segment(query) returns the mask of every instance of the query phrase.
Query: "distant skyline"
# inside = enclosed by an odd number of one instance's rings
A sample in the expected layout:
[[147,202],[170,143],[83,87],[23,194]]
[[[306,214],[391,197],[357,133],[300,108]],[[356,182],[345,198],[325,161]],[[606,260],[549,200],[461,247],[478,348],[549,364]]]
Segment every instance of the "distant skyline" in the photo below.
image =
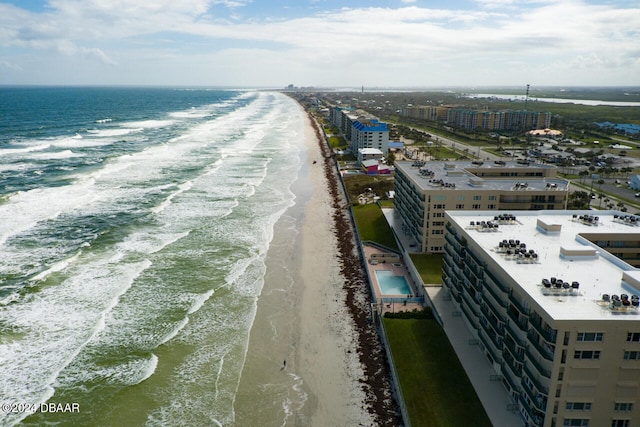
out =
[[636,0],[441,0],[349,1],[327,0],[164,0],[144,1],[122,0],[0,0],[0,84],[73,85],[160,85],[179,86],[282,87],[288,85],[326,87],[400,87],[496,86],[640,86],[640,3]]

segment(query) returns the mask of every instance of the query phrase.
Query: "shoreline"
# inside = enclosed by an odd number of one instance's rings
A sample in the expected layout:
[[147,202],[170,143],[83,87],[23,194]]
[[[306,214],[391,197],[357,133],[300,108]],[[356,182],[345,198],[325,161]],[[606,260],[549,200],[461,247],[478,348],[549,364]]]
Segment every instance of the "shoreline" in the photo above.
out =
[[333,211],[334,231],[338,241],[339,258],[341,266],[341,274],[344,279],[345,302],[357,333],[357,352],[364,371],[364,377],[361,381],[366,395],[366,404],[370,413],[375,419],[377,426],[395,426],[403,424],[398,408],[393,396],[388,363],[376,329],[370,317],[370,306],[371,300],[365,274],[356,245],[355,231],[351,219],[346,197],[340,183],[341,178],[335,164],[335,161],[316,120],[307,112],[315,132],[317,142],[323,154],[323,167],[328,188],[333,200]]
[[250,333],[244,366],[239,380],[234,408],[234,425],[295,426],[299,425],[322,426],[397,426],[403,424],[392,393],[389,369],[384,351],[369,313],[371,300],[364,270],[360,260],[345,196],[342,192],[335,161],[316,121],[299,101],[292,99],[300,109],[304,146],[301,156],[302,164],[298,179],[292,188],[297,200],[275,226],[273,240],[266,255],[266,271],[264,285],[256,306],[256,313]]

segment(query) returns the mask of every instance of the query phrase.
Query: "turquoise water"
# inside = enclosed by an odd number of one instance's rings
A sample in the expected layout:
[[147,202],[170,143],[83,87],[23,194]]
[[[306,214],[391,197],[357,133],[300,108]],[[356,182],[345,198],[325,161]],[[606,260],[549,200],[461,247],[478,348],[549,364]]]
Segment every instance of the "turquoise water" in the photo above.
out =
[[[17,410],[0,416],[0,426],[23,425],[233,425],[237,388],[245,358],[249,333],[264,280],[266,254],[272,240],[275,224],[297,200],[291,188],[300,173],[304,151],[304,113],[294,101],[279,93],[198,89],[108,88],[0,88],[0,362],[0,401],[39,405],[45,402],[79,404],[80,413],[41,413],[31,416]],[[274,402],[276,408],[287,402]]]
[[394,275],[393,271],[387,270],[375,270],[375,274],[382,294],[387,295],[407,295],[412,294],[410,287],[404,276]]

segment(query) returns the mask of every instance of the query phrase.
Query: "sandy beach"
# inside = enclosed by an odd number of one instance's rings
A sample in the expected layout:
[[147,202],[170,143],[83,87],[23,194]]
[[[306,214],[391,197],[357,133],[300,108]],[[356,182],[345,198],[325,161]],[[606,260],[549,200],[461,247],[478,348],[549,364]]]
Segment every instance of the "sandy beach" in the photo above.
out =
[[239,426],[263,425],[286,426],[371,426],[399,424],[390,394],[385,363],[376,335],[367,318],[367,296],[348,221],[343,210],[345,202],[337,190],[337,177],[332,159],[311,119],[307,119],[304,138],[307,149],[307,159],[295,188],[296,203],[276,226],[274,238],[267,255],[267,273],[251,333],[246,360],[235,403],[236,417],[235,424]]

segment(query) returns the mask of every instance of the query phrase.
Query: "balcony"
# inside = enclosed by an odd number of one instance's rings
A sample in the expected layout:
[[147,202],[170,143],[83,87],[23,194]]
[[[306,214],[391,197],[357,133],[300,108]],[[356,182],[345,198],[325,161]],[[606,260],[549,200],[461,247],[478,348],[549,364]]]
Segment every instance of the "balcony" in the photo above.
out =
[[[536,336],[534,332],[530,331],[527,335],[528,341],[527,341],[530,345],[530,347],[535,348],[538,354],[545,359],[553,363],[554,357],[554,353],[552,349],[549,349],[539,343]],[[535,353],[534,355],[532,351],[532,354],[535,358]]]
[[541,337],[551,344],[555,344],[557,336],[557,330],[551,328],[551,327],[542,325],[542,321],[539,317],[535,318],[529,318],[529,324],[533,326],[536,331],[541,335]]
[[471,310],[469,308],[467,304],[461,304],[461,308],[469,323],[475,330],[479,329],[479,317]]
[[[506,366],[508,367],[507,371],[503,373],[503,377],[509,385],[513,391],[519,392],[522,388],[520,385],[520,378],[518,374],[514,374],[513,377],[509,371],[510,369],[511,371],[511,366],[507,364]],[[516,379],[513,378],[514,376]]]
[[480,310],[477,303],[473,299],[473,298],[470,293],[466,292],[465,291],[462,295],[466,306],[468,306],[471,311],[476,318],[480,318]]
[[[501,334],[504,334],[504,325],[506,320],[506,316],[498,310],[498,306],[493,306],[489,304],[485,304],[488,310],[487,314],[490,313],[495,317],[500,324],[498,324],[494,321],[492,322],[496,328],[497,331],[499,329]],[[491,316],[486,316],[489,317]]]
[[478,270],[480,273],[480,269],[484,269],[484,264],[477,256],[473,251],[469,250],[468,253],[471,257],[471,261],[474,265],[474,270]]
[[510,288],[498,281],[497,279],[491,272],[489,269],[485,269],[484,272],[485,273],[484,277],[485,283],[495,287],[497,289],[503,292],[507,295],[510,293]]
[[516,295],[512,294],[510,295],[509,296],[509,300],[514,306],[523,316],[528,317],[529,315],[529,310],[519,299]]
[[505,346],[512,355],[515,361],[522,363],[524,360],[524,352],[525,350],[523,346],[519,346],[512,338],[510,335],[507,335],[503,341]]
[[452,249],[452,253],[457,253],[460,249],[460,245],[455,238],[451,233],[447,232],[444,236],[445,236],[445,241],[450,245]]
[[517,327],[522,334],[517,335],[519,336],[522,335],[528,330],[527,325],[528,327],[528,322],[527,318],[519,314],[516,308],[511,306],[507,309],[507,313],[509,317],[513,322],[515,327]]
[[[505,365],[508,369],[506,371],[510,371],[514,376],[519,377],[522,372],[522,363],[518,363],[512,356],[509,352],[504,352],[504,360],[505,362],[503,366],[502,373],[505,373]],[[513,383],[512,386],[513,389]]]
[[530,399],[533,404],[534,409],[539,411],[544,414],[546,410],[547,401],[547,397],[541,394],[534,394],[533,390],[526,387],[522,387],[522,390],[528,395]]
[[496,349],[495,345],[491,339],[487,335],[483,328],[479,328],[478,335],[483,343],[485,348],[486,348],[495,362],[501,364],[502,360],[501,352]]
[[[523,366],[523,376],[526,375],[536,388],[537,392],[543,394],[547,396],[549,395],[549,388],[543,384],[537,375],[533,373],[533,372],[526,363]],[[527,387],[523,383],[523,388]]]
[[499,296],[497,291],[491,286],[483,286],[483,297],[488,304],[496,306],[500,306],[506,309],[507,305],[506,301]]
[[529,405],[523,395],[522,393],[520,396],[520,401],[521,407],[525,409],[525,410],[529,416],[530,425],[537,426],[542,426],[544,422],[544,414],[541,414],[537,411],[529,407]]
[[456,291],[455,287],[451,289],[451,295],[455,301],[459,304],[461,303],[461,298],[460,293],[457,289]]
[[455,276],[454,276],[451,281],[453,285],[453,287],[457,292],[462,293],[463,291],[462,285],[460,280],[456,279]]
[[531,345],[525,349],[525,370],[528,365],[526,362],[528,360],[535,370],[540,376],[545,378],[550,379],[551,375],[551,368],[550,363],[546,363],[542,361],[537,359],[535,355],[531,350]]
[[506,327],[507,332],[513,339],[516,343],[524,348],[526,340],[526,331],[521,328],[523,327],[516,323],[511,316],[511,314],[508,310],[509,317]]
[[447,255],[452,258],[455,254],[453,246],[447,241],[447,240],[445,235],[445,240],[446,242],[444,246],[444,250]]

